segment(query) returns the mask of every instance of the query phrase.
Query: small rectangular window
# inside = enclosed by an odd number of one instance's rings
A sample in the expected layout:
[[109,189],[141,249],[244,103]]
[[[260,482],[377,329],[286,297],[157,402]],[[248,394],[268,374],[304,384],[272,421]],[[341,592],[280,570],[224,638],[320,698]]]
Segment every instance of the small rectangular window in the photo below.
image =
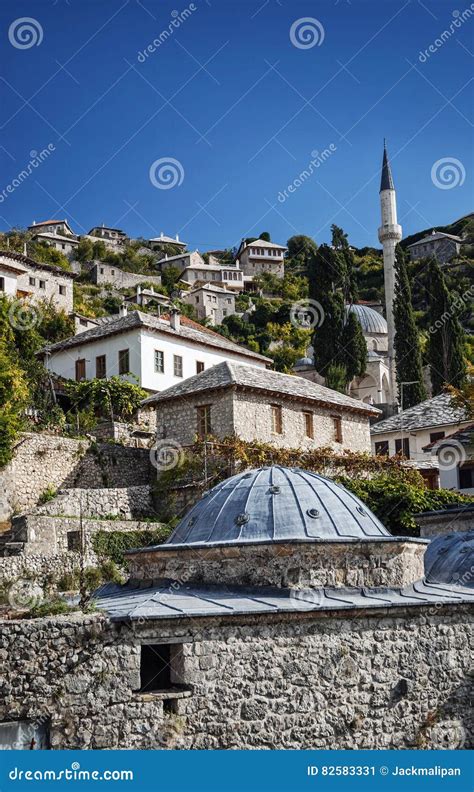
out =
[[96,356],[96,378],[106,378],[106,355]]
[[35,286],[36,284],[36,280],[35,278],[30,276],[29,279],[29,283],[31,286]]
[[141,646],[140,669],[140,692],[158,692],[172,688],[171,650],[172,648],[170,644],[152,644]]
[[183,375],[183,360],[181,356],[175,355],[173,357],[174,376],[178,377],[182,377]]
[[64,296],[66,293],[66,287],[63,285],[59,285],[58,290],[59,288],[59,294]]
[[200,361],[196,361],[196,373],[198,374],[205,370],[205,366],[204,362]]
[[0,277],[0,291],[3,292],[5,291],[5,281],[4,277]]
[[388,456],[389,454],[389,442],[387,441],[380,441],[375,443],[375,454],[379,456]]
[[39,283],[39,288],[43,290],[46,288],[46,282],[44,280],[40,280]]
[[464,466],[459,468],[459,490],[470,489],[474,488],[474,466]]
[[430,433],[430,443],[438,442],[440,440],[444,439],[445,435],[445,431],[438,431],[440,432],[436,432]]
[[86,359],[77,359],[75,362],[75,375],[76,381],[83,381],[86,377]]
[[313,440],[314,436],[313,413],[309,412],[303,412],[303,415],[305,427],[305,435]]
[[101,267],[100,270],[100,274],[102,274],[103,276],[104,272],[104,268]]
[[272,433],[279,434],[283,434],[282,411],[281,406],[277,405],[272,405],[271,407],[272,429]]
[[156,373],[164,373],[164,352],[160,350],[154,350],[154,365]]
[[197,415],[197,435],[199,439],[204,439],[207,435],[211,434],[211,405],[204,405],[196,407]]
[[343,443],[342,418],[339,416],[332,416],[334,432],[334,441],[338,443]]
[[87,326],[88,323],[87,320],[83,319],[80,319],[79,322],[81,326]]
[[79,552],[81,548],[81,541],[80,543],[81,536],[81,532],[77,530],[67,531],[67,547],[68,551]]
[[129,349],[125,349],[118,352],[119,374],[125,374],[129,373],[130,369],[129,356]]
[[410,458],[409,438],[405,438],[401,439],[395,439],[395,454],[401,454],[408,459]]

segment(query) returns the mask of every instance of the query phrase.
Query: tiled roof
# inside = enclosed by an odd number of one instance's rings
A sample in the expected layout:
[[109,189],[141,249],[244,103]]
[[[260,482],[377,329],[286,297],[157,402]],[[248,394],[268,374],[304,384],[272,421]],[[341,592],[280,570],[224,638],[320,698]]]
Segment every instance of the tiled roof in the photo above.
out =
[[149,242],[161,242],[169,244],[173,244],[186,247],[186,243],[182,241],[172,237],[167,236],[162,234],[163,235],[150,239]]
[[142,618],[151,620],[190,617],[213,617],[266,614],[349,610],[377,608],[434,606],[474,602],[474,593],[468,587],[441,585],[419,581],[403,589],[392,589],[383,587],[371,589],[351,588],[317,588],[301,591],[272,587],[211,586],[183,583],[176,587],[170,579],[161,585],[135,588],[130,584],[122,586],[110,582],[96,592],[94,600],[98,609],[106,612],[111,621],[132,620]]
[[50,219],[52,220],[43,221],[30,225],[29,228],[33,228],[44,225],[63,224],[68,224],[66,220],[60,220]]
[[248,243],[243,245],[245,247],[256,246],[266,248],[275,248],[283,250],[287,250],[286,246],[285,246],[265,240],[259,238]]
[[17,262],[24,264],[26,268],[40,269],[51,272],[55,274],[67,277],[73,278],[77,277],[75,273],[71,271],[65,270],[60,267],[42,262],[37,262],[25,255],[7,250],[0,250],[0,257],[5,257]]
[[368,416],[380,414],[379,410],[358,400],[352,398],[301,377],[286,374],[235,362],[225,361],[185,380],[181,383],[154,395],[144,401],[149,404],[187,396],[200,392],[229,387],[237,386],[290,396],[291,398],[316,402],[334,407],[366,413]]
[[468,419],[463,409],[453,406],[450,393],[444,392],[437,396],[427,400],[398,414],[374,424],[371,428],[372,435],[395,431],[408,431],[452,424],[458,424]]
[[424,446],[423,450],[426,451],[434,449],[438,450],[440,448],[445,445],[449,445],[453,443],[453,441],[467,447],[474,445],[474,423],[464,427],[440,440],[436,441]]
[[267,363],[273,362],[269,359],[235,343],[187,318],[182,316],[179,330],[174,330],[165,319],[138,311],[133,311],[126,316],[111,320],[105,324],[92,328],[81,333],[47,347],[50,352],[57,352],[77,346],[95,342],[103,338],[132,330],[136,328],[142,328],[171,335],[191,342],[214,347],[226,351],[232,352]]
[[41,232],[37,234],[36,233],[35,238],[44,238],[68,242],[74,244],[79,244],[79,241],[74,237],[69,236],[65,236],[48,232]]
[[440,239],[448,238],[460,243],[464,240],[458,236],[457,236],[441,232],[434,232],[429,235],[408,246],[410,248]]

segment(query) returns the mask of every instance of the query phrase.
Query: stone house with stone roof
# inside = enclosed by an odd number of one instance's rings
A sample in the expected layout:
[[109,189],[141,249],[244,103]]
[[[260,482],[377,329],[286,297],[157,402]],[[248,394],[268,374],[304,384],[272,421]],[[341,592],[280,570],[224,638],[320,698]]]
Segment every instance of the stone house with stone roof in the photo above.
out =
[[417,260],[423,258],[432,256],[437,259],[440,263],[447,263],[452,258],[459,255],[461,247],[463,241],[461,237],[433,230],[429,235],[408,246],[408,250],[410,255],[411,260]]
[[328,446],[336,450],[370,451],[370,420],[381,414],[379,409],[302,378],[228,360],[149,398],[143,404],[157,407],[157,438],[169,438],[183,445],[190,445],[199,437],[211,436],[221,438],[236,435],[247,442],[258,441],[272,444],[280,448],[295,448],[310,449]]
[[52,301],[57,309],[61,309],[69,313],[73,308],[73,280],[76,274],[56,266],[36,261],[25,255],[7,250],[0,252],[0,290],[12,297],[29,299],[33,304],[43,300]]

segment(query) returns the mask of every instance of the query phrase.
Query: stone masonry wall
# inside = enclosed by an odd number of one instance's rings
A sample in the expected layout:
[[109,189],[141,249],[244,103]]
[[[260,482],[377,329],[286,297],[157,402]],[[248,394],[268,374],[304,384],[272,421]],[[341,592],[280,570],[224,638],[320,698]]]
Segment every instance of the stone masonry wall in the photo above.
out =
[[[0,622],[0,655],[5,668],[5,689],[0,705],[0,721],[29,719],[48,723],[52,748],[145,749],[181,748],[210,749],[299,749],[472,748],[473,711],[469,700],[469,643],[472,639],[472,620],[466,606],[446,606],[343,612],[244,617],[176,619],[112,626],[100,614]],[[140,694],[140,643],[171,643],[172,684],[182,684],[182,690]]]
[[415,515],[415,520],[420,530],[420,536],[429,538],[444,534],[455,532],[465,532],[474,529],[474,508],[473,507],[456,509],[448,509],[440,511],[422,513]]
[[16,447],[13,460],[0,473],[0,523],[8,520],[12,512],[17,513],[29,510],[36,505],[42,493],[49,489],[60,489],[76,487],[90,488],[121,487],[149,484],[154,472],[147,449],[140,449],[105,443],[93,445],[87,440],[78,440],[43,434],[24,434]]
[[43,505],[35,508],[35,515],[80,516],[81,509],[83,516],[99,518],[120,516],[122,519],[129,520],[139,516],[151,516],[153,512],[153,505],[150,485],[144,485],[126,488],[107,488],[85,489],[79,488],[60,491],[55,498]]
[[135,553],[125,556],[131,577],[140,580],[170,579],[201,584],[216,584],[254,586],[264,585],[302,589],[324,586],[337,587],[376,587],[380,586],[403,587],[424,577],[423,557],[426,547],[424,543],[408,542],[377,542],[337,543],[324,541],[319,543],[286,544],[282,543],[214,548],[206,547],[201,550],[194,547],[174,551],[170,549]]
[[192,397],[163,404],[157,403],[157,438],[171,438],[184,446],[193,444],[196,439],[198,429],[197,422],[197,406],[212,404],[211,411],[211,435],[221,438],[232,435],[234,431],[233,414],[233,401],[231,391],[198,394]]
[[102,262],[98,262],[91,270],[91,278],[93,282],[98,285],[107,284],[112,284],[117,288],[128,288],[133,287],[139,284],[148,283],[158,286],[161,286],[161,276],[130,273],[119,268],[114,265],[108,265]]

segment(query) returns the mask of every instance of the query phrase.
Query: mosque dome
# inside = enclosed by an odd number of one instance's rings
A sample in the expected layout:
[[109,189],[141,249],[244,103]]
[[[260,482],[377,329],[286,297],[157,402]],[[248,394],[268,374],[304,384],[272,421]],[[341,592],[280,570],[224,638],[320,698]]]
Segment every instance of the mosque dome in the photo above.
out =
[[297,360],[294,366],[295,369],[302,367],[313,367],[314,365],[313,360],[309,357],[305,356]]
[[474,566],[474,528],[466,532],[457,532],[440,536],[432,540],[427,548],[424,559],[426,581],[431,584],[435,583],[474,588],[474,577],[472,573]]
[[376,517],[356,496],[332,480],[306,470],[272,466],[245,471],[220,483],[202,497],[179,524],[162,549],[180,546],[239,545],[274,542],[341,541],[395,539]]
[[353,304],[349,306],[346,306],[346,310],[350,312],[355,313],[361,325],[364,334],[388,334],[388,328],[386,319],[376,310],[366,305],[358,304]]

